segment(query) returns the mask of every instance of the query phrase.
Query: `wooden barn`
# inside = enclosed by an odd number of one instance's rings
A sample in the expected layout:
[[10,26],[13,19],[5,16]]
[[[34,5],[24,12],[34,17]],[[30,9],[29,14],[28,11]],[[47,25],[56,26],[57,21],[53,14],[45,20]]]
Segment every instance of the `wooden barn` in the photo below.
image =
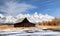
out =
[[30,23],[27,19],[26,17],[22,22],[16,23],[15,22],[14,27],[35,27],[35,24],[34,23]]

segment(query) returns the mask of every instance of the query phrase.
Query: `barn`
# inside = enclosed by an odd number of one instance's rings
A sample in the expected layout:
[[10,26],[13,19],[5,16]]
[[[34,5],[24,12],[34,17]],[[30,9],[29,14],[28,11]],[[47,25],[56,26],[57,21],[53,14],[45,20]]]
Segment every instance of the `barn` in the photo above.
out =
[[35,27],[35,24],[30,22],[29,22],[27,18],[26,18],[21,22],[16,23],[15,22],[14,27]]

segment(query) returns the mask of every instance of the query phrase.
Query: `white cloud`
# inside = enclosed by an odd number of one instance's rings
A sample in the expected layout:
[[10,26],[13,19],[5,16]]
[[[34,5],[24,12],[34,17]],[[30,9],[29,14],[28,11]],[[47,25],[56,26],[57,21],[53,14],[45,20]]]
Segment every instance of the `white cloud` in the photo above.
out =
[[1,11],[8,13],[10,15],[15,15],[19,13],[28,11],[30,9],[38,8],[34,6],[29,4],[24,3],[20,3],[11,1],[9,2],[7,2],[5,3],[6,7],[1,9]]

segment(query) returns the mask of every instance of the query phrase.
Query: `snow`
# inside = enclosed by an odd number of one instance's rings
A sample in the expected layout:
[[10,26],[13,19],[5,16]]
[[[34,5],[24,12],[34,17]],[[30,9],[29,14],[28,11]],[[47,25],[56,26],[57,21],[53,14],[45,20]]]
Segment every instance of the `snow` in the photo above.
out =
[[6,23],[16,23],[14,22],[18,19],[16,19],[12,16],[6,16],[5,24]]
[[22,14],[18,14],[16,17],[18,19],[26,17]]
[[38,36],[42,35],[46,36],[44,35],[52,35],[50,36],[54,35],[53,36],[57,35],[55,36],[60,35],[60,32],[53,31],[49,30],[46,30],[38,29],[39,32],[34,32],[36,31],[32,30],[33,33],[24,32],[26,31],[24,30],[20,30],[12,31],[10,30],[0,31],[1,32],[0,35],[2,35],[7,34],[4,36],[13,36],[11,35],[18,36],[16,35],[21,36],[19,35],[24,36],[22,35],[26,36],[31,35],[31,36],[36,35],[40,35]]
[[[36,11],[34,14],[19,14],[14,17],[10,15],[6,16],[5,16],[1,14],[0,15],[0,19],[1,21],[0,22],[9,23],[13,23],[20,22],[25,18],[26,18],[30,21],[28,22],[36,23],[44,21],[51,21],[56,18],[47,14],[44,15],[40,13],[39,15]],[[4,19],[5,20],[2,19],[3,17]]]
[[0,18],[4,18],[4,15],[0,14]]
[[43,15],[44,14],[38,14],[36,11],[28,20],[33,23],[36,23],[44,21],[52,21],[52,20],[56,18],[47,14]]
[[4,21],[5,16],[1,14],[0,15],[0,23],[3,23]]

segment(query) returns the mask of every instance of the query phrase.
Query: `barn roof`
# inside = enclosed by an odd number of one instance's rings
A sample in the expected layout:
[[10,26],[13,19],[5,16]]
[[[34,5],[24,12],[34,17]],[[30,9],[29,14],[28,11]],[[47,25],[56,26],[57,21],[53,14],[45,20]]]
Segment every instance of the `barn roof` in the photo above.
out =
[[15,22],[14,27],[35,27],[35,24],[30,22],[29,22],[27,18],[26,18],[21,22],[16,23]]
[[[25,18],[19,22],[16,23],[28,23],[26,22],[31,23],[27,18],[26,18]],[[32,24],[34,24],[33,22]],[[15,24],[15,23],[14,22],[14,24]]]

